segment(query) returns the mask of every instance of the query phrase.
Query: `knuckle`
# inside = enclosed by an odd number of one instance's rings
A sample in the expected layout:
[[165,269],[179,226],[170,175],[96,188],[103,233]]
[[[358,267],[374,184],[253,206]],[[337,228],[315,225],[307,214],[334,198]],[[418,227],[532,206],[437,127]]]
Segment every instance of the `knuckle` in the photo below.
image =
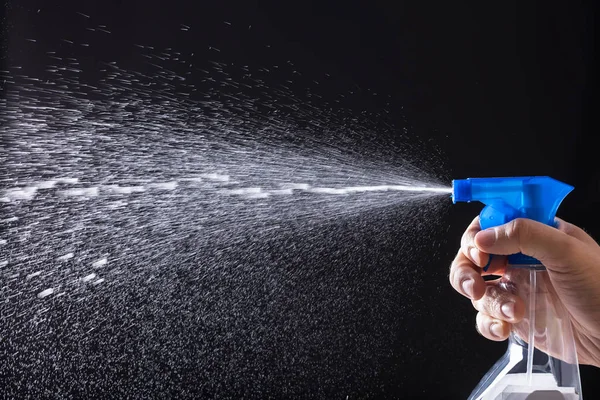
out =
[[466,249],[469,245],[470,240],[469,235],[470,235],[468,231],[467,231],[463,233],[460,243],[461,249]]
[[478,333],[482,336],[487,339],[492,339],[493,336],[490,333],[490,327],[492,323],[490,316],[480,311],[477,316],[476,322],[475,326]]
[[469,265],[470,261],[461,256],[460,252],[450,265],[449,280],[451,284],[456,290],[460,290],[460,284],[462,280],[466,278],[469,274]]
[[496,297],[491,302],[489,307],[490,309],[490,314],[500,319],[503,315],[502,310],[502,308],[501,308],[504,303],[500,298]]
[[494,286],[488,286],[486,289],[486,293],[485,297],[486,301],[485,306],[486,311],[491,315],[496,316],[502,316],[501,308],[504,301],[504,296],[498,288]]
[[451,285],[455,290],[460,292],[461,291],[460,284],[460,275],[458,272],[454,271],[453,271],[450,276],[449,280]]
[[568,235],[572,235],[574,233],[575,229],[573,225],[563,220],[557,219],[558,221],[558,229]]
[[456,281],[457,271],[459,267],[459,259],[458,254],[454,259],[450,265],[449,276],[449,280],[453,287],[454,286],[455,286]]
[[479,312],[476,317],[475,330],[476,328],[477,333],[483,336],[481,329],[483,326],[483,314],[480,312]]
[[528,228],[528,224],[526,220],[522,218],[518,218],[511,221],[506,225],[505,234],[509,240],[513,240],[519,242],[522,238],[527,237]]
[[481,230],[479,220],[479,216],[477,216],[471,223],[467,229],[464,232],[461,238],[461,248],[466,249],[472,247],[476,233]]

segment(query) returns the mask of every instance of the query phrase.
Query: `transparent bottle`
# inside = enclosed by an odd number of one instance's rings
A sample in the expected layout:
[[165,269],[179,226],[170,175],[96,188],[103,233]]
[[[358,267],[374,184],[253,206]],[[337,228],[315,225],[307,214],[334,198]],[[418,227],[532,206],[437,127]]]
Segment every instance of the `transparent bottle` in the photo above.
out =
[[[552,285],[545,267],[534,258],[519,253],[508,256],[508,266],[499,284],[502,288],[521,297],[526,303],[526,315],[520,323],[514,324],[509,339],[509,347],[505,354],[483,378],[470,396],[469,400],[548,400],[559,399],[563,400],[582,399],[576,347],[568,311],[563,306]],[[555,214],[561,202],[574,187],[546,176],[529,176],[525,177],[472,178],[453,180],[452,198],[454,203],[478,201],[486,205],[479,215],[480,229],[487,229],[502,225],[519,218],[525,218],[556,227]]]
[[575,341],[568,312],[560,301],[550,281],[548,273],[542,265],[513,265],[508,267],[500,283],[502,288],[519,296],[525,301],[526,311],[524,319],[519,324],[514,324],[508,340],[509,344],[507,352],[486,374],[471,394],[469,400],[582,400],[580,378]]

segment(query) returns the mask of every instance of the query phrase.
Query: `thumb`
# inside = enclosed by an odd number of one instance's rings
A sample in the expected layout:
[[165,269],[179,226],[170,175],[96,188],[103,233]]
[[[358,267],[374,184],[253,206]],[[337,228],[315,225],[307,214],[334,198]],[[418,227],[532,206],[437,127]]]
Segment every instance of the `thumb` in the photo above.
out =
[[528,256],[535,258],[548,267],[565,265],[568,261],[572,261],[574,251],[578,243],[577,239],[555,228],[533,220],[520,218],[506,224],[478,232],[475,238],[475,244],[481,251],[491,254],[508,255],[520,252]]

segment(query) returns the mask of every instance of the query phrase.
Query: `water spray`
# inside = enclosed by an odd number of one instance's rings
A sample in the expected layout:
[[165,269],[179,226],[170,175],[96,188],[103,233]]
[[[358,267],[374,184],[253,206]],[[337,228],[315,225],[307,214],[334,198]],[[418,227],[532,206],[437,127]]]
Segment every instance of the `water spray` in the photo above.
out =
[[[469,400],[528,399],[581,399],[581,385],[574,337],[567,311],[560,302],[550,283],[548,273],[540,261],[532,257],[519,253],[508,256],[508,266],[499,284],[502,288],[523,297],[529,309],[523,321],[513,325],[507,352],[486,374],[471,394]],[[518,218],[527,218],[556,227],[555,214],[562,200],[573,190],[572,186],[544,176],[534,177],[481,178],[453,180],[452,203],[478,201],[486,205],[480,213],[481,230],[501,225]]]

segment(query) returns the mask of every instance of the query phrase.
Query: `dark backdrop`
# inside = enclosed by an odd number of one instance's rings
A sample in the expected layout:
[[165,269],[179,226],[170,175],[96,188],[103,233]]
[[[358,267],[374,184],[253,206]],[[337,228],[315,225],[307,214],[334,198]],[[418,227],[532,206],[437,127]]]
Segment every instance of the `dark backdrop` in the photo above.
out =
[[[480,176],[549,175],[577,187],[562,205],[559,215],[583,227],[598,238],[600,234],[593,207],[599,200],[600,172],[595,157],[596,116],[592,107],[595,62],[593,40],[594,11],[591,2],[537,2],[313,1],[291,2],[231,1],[167,2],[114,0],[93,2],[13,2],[6,5],[3,23],[5,63],[18,64],[32,72],[46,63],[39,54],[28,50],[21,38],[38,37],[38,45],[79,34],[83,21],[76,10],[104,23],[112,33],[105,39],[93,38],[94,55],[79,55],[106,61],[113,60],[140,71],[145,67],[131,53],[131,43],[143,43],[195,52],[195,62],[202,64],[209,60],[264,66],[291,62],[309,81],[330,76],[336,81],[319,92],[330,102],[352,89],[358,94],[342,101],[345,108],[376,113],[386,110],[389,121],[400,128],[409,125],[413,140],[424,140],[439,148],[445,160],[445,179]],[[197,395],[268,397],[296,396],[338,398],[464,398],[487,369],[502,355],[507,344],[487,342],[474,331],[474,312],[468,302],[448,288],[447,270],[464,228],[481,207],[474,204],[453,207],[445,218],[450,230],[437,234],[444,247],[431,258],[424,248],[413,268],[422,270],[413,288],[420,296],[399,298],[397,304],[410,303],[400,326],[392,322],[395,310],[381,311],[381,321],[374,317],[379,306],[375,291],[370,292],[369,311],[357,312],[352,329],[341,328],[339,337],[325,329],[328,321],[321,321],[315,332],[324,339],[283,333],[276,347],[299,346],[295,354],[311,353],[303,365],[292,359],[250,353],[246,370],[187,360],[183,369],[151,359],[144,369],[127,364],[111,370],[93,390],[74,389],[71,393],[108,398],[118,386],[139,385],[144,396]],[[369,243],[378,251],[401,256],[394,248],[404,231],[395,232],[392,221],[385,222],[392,245]],[[391,330],[377,338],[381,355],[365,344],[374,320]],[[327,250],[302,267],[324,272],[332,253],[344,252],[344,248]],[[600,395],[593,388],[598,369],[582,368],[584,393],[592,399]],[[196,384],[194,375],[222,380],[221,384]],[[89,369],[76,376],[84,383],[99,378]],[[59,385],[46,376],[41,382],[52,393]],[[345,333],[361,334],[361,328],[365,333],[359,344]],[[87,70],[86,79],[94,80],[94,70]],[[308,340],[309,351],[296,341]],[[181,31],[181,23],[191,27],[190,31]],[[206,373],[205,367],[219,370],[212,374]],[[345,351],[352,364],[343,362]],[[7,382],[15,377],[4,372]],[[20,371],[39,375],[24,367]]]

